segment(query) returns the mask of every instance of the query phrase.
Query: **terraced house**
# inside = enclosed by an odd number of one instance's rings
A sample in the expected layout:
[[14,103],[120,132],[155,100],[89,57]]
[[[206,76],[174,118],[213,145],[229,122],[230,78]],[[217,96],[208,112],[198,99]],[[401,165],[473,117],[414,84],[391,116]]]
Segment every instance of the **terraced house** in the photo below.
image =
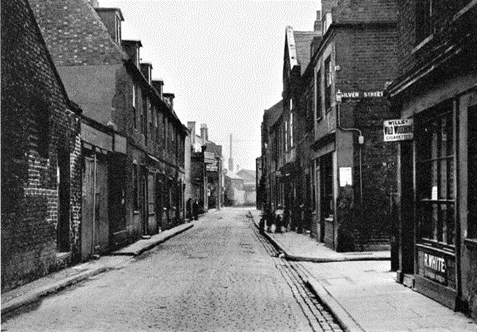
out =
[[122,14],[119,8],[99,8],[96,1],[79,0],[30,0],[32,7],[60,76],[71,99],[83,109],[82,133],[83,165],[83,197],[81,238],[83,259],[109,251],[146,235],[153,234],[184,221],[184,141],[188,130],[182,124],[173,109],[173,94],[163,94],[163,82],[152,80],[152,64],[140,63],[141,41],[122,40],[121,34]]

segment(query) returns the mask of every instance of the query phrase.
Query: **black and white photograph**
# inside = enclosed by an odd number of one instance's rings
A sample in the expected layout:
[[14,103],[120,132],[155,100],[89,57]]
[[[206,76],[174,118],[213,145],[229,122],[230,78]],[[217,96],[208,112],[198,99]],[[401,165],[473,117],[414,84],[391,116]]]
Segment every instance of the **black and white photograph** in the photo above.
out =
[[88,332],[150,331],[225,332],[477,332],[477,0],[1,0],[1,331]]

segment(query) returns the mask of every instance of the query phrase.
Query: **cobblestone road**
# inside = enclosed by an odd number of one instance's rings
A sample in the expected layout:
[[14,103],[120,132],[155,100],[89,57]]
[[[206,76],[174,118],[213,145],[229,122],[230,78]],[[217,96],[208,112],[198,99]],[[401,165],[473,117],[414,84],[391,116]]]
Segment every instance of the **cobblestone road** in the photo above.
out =
[[217,212],[212,212],[199,221],[194,228],[162,244],[158,247],[142,255],[134,262],[125,267],[99,275],[53,296],[45,298],[42,302],[24,309],[5,319],[2,323],[2,331],[341,331],[339,327],[307,289],[300,277],[298,263],[291,264],[276,256],[274,248],[260,236],[246,215],[246,209],[228,209]]

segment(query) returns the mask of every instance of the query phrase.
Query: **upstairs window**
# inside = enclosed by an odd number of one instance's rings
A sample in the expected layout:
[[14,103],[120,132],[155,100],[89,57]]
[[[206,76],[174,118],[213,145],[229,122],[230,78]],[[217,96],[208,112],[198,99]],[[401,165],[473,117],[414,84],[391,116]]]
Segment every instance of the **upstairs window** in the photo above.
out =
[[323,115],[322,108],[322,95],[321,91],[322,87],[322,74],[321,69],[317,72],[316,77],[316,83],[315,87],[316,91],[316,118],[319,122],[322,118],[322,113]]
[[454,0],[450,1],[432,0],[420,0],[416,2],[416,40],[418,44],[431,35],[439,31],[440,29],[445,27],[447,23],[453,19],[454,15],[471,2],[471,0]]
[[290,113],[290,147],[293,147],[294,146],[293,139],[293,113]]
[[325,74],[324,80],[325,78],[325,109],[328,113],[331,109],[331,92],[332,80],[331,61],[331,57],[329,57],[325,60],[324,64],[325,70],[324,74]]
[[133,83],[132,94],[132,110],[133,126],[136,130],[138,126],[138,101],[139,95],[138,86],[134,84]]

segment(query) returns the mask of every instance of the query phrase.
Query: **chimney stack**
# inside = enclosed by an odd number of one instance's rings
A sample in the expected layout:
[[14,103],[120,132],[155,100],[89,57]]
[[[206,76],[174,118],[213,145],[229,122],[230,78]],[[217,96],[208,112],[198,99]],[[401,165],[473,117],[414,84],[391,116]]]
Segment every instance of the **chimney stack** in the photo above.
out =
[[188,123],[187,121],[187,126],[191,133],[190,132],[191,138],[191,145],[194,146],[195,142],[196,130],[195,132],[196,122],[194,121],[189,121]]
[[322,32],[322,24],[321,11],[318,10],[317,13],[317,17],[314,23],[314,31]]
[[199,135],[203,138],[201,139],[208,140],[208,131],[207,124],[201,124],[201,129],[200,127],[201,135]]
[[99,6],[99,4],[97,0],[89,0],[89,2],[93,8],[98,8]]

